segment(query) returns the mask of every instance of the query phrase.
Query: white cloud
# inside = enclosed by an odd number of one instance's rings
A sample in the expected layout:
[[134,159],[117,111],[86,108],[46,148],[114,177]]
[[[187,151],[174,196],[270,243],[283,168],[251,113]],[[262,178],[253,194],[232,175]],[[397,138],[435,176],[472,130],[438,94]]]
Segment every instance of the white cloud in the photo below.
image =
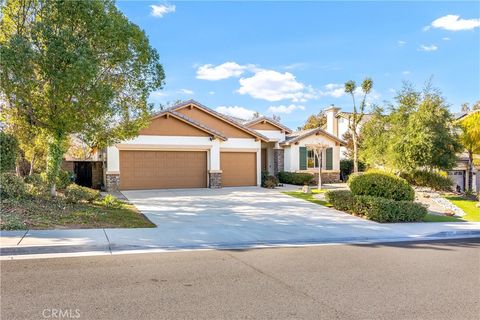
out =
[[315,97],[314,89],[296,80],[296,78],[293,74],[288,72],[282,73],[272,70],[258,70],[252,77],[242,78],[239,81],[241,86],[237,92],[243,95],[247,94],[255,98],[270,101],[290,100],[294,102],[302,102]]
[[287,105],[271,106],[268,109],[269,112],[274,113],[280,113],[289,114],[294,111],[297,110],[305,110],[305,106],[301,105],[289,104],[291,105],[285,106]]
[[475,28],[480,27],[480,19],[463,19],[458,15],[454,15],[450,14],[439,18],[435,20],[431,23],[430,27],[443,29],[451,31],[471,30]]
[[216,111],[226,115],[231,116],[238,118],[247,120],[252,118],[256,111],[248,109],[238,106],[220,106],[215,109]]
[[181,89],[177,91],[179,92],[178,93],[189,95],[193,95],[194,93],[195,92],[189,89]]
[[213,91],[209,91],[210,96],[211,95],[214,95],[216,93]]
[[402,40],[400,40],[397,42],[398,46],[402,47],[402,46],[406,45],[407,42]]
[[403,75],[407,75],[411,74],[411,72],[407,70],[406,70],[402,72]]
[[443,37],[442,40],[447,41],[452,40],[448,37]]
[[426,45],[422,44],[418,49],[420,51],[435,51],[439,48],[437,46],[432,44],[433,45]]
[[342,84],[331,83],[324,86],[325,90],[326,91],[322,91],[321,95],[326,96],[330,96],[336,98],[343,96],[345,93],[344,85]]
[[254,70],[256,66],[252,65],[241,65],[235,62],[225,62],[225,63],[215,66],[211,64],[206,64],[198,67],[197,72],[196,79],[208,80],[213,81],[226,79],[232,77],[238,77],[242,75],[245,71],[249,69]]
[[152,16],[161,18],[166,15],[166,14],[175,12],[176,8],[176,6],[171,4],[165,3],[166,4],[152,5],[150,6],[151,10],[151,14]]
[[308,64],[303,62],[297,62],[299,63],[294,63],[287,65],[281,67],[284,69],[289,70],[300,69],[304,69],[306,68]]

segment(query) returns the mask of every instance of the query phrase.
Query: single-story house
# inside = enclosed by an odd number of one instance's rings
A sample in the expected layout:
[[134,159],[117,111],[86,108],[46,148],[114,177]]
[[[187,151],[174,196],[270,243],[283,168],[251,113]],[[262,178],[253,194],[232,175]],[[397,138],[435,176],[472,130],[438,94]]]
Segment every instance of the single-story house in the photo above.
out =
[[[236,186],[259,186],[261,182],[261,170],[267,171],[273,175],[281,171],[318,173],[318,165],[322,166],[325,181],[339,180],[340,147],[345,143],[333,132],[328,132],[320,128],[295,132],[273,119],[262,117],[246,122],[239,121],[209,108],[193,100],[189,100],[154,114],[149,125],[141,131],[136,138],[108,147],[105,177],[107,190],[180,188],[214,188]],[[321,163],[309,146],[321,143],[325,146]]]

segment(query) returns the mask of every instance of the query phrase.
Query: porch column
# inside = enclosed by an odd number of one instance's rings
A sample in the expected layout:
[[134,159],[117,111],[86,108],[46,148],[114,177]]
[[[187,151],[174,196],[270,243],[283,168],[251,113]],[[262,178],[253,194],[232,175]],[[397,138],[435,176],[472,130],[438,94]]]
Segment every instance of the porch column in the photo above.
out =
[[220,168],[220,140],[216,139],[212,141],[212,146],[209,152],[209,159],[208,184],[209,188],[222,188],[221,177],[222,172]]
[[332,170],[335,171],[340,171],[340,147],[338,146],[334,146],[332,152]]
[[273,157],[274,163],[274,175],[277,176],[279,172],[284,171],[284,149],[279,146],[278,142],[276,142],[274,149],[274,159]]

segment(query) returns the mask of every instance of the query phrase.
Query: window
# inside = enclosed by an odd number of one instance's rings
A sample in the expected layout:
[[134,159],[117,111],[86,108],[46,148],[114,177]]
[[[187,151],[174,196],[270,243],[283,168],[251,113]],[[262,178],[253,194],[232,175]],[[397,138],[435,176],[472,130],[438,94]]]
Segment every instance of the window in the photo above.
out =
[[317,168],[319,167],[319,163],[318,158],[315,154],[314,150],[308,150],[307,153],[307,168]]

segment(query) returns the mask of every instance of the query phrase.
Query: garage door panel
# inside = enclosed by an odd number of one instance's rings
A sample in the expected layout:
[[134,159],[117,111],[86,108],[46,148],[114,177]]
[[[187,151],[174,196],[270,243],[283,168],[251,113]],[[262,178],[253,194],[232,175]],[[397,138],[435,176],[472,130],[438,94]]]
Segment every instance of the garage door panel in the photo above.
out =
[[220,152],[220,164],[222,172],[222,186],[226,187],[235,186],[257,186],[256,152]]
[[126,150],[120,152],[120,188],[124,190],[137,189],[188,188],[203,188],[207,187],[207,155],[205,151],[140,151]]

